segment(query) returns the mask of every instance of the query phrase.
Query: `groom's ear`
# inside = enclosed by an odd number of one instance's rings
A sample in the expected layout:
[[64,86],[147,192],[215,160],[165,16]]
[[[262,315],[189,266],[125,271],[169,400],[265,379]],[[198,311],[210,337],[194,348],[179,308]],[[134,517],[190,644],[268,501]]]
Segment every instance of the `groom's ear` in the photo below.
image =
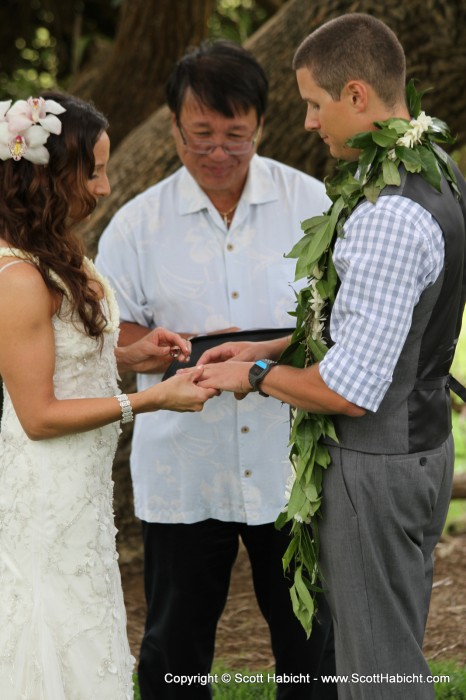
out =
[[349,107],[356,112],[363,112],[367,110],[370,97],[370,88],[365,81],[357,80],[350,80],[344,87],[341,93],[341,100],[347,101]]

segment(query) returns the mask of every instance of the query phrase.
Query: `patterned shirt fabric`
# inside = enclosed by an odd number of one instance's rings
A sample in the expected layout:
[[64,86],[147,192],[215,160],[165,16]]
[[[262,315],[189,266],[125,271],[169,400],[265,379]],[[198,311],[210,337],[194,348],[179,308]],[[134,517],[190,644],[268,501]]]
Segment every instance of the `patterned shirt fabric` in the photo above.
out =
[[[289,314],[295,307],[294,261],[283,257],[302,235],[300,222],[312,215],[322,214],[330,205],[322,182],[278,162],[255,155],[251,162],[246,184],[229,230],[215,207],[184,167],[131,201],[117,213],[102,236],[96,264],[115,289],[122,319],[152,328],[158,325],[179,332],[202,334],[235,326],[241,329],[281,328],[295,325]],[[131,462],[136,515],[147,522],[191,523],[211,518],[254,525],[273,522],[285,502],[284,489],[290,469],[288,459],[289,407],[254,393],[239,402],[226,392],[208,401],[200,414],[163,411],[137,415],[132,447]],[[141,390],[161,380],[161,375],[140,375],[136,379]]]
[[390,385],[393,373],[410,328],[413,311],[424,289],[435,282],[443,267],[444,257],[444,241],[441,229],[431,214],[418,204],[407,198],[397,195],[379,197],[375,205],[366,201],[358,207],[345,224],[343,237],[337,240],[334,253],[334,261],[341,283],[331,314],[330,333],[333,344],[320,365],[320,373],[326,384],[348,400],[370,411],[376,411]]

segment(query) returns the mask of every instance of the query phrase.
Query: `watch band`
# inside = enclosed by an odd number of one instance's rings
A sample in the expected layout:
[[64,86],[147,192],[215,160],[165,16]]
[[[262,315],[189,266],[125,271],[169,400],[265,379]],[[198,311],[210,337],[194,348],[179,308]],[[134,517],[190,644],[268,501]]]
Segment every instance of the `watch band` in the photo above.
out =
[[264,378],[272,368],[279,363],[269,359],[262,359],[255,362],[253,366],[250,369],[248,375],[248,379],[253,391],[258,391],[263,397],[268,397],[268,394],[264,393],[259,387],[260,384]]

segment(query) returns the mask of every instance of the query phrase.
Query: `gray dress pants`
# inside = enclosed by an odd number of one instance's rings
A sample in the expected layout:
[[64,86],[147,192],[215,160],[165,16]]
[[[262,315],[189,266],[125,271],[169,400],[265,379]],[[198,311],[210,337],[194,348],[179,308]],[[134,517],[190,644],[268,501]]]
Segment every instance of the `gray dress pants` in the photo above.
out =
[[435,687],[428,680],[430,670],[421,652],[432,587],[433,550],[442,532],[450,500],[454,458],[452,436],[442,446],[434,450],[408,455],[376,455],[330,447],[332,462],[326,471],[323,484],[324,494],[320,526],[322,575],[334,623],[337,674],[349,677],[338,682],[338,700],[433,700]]

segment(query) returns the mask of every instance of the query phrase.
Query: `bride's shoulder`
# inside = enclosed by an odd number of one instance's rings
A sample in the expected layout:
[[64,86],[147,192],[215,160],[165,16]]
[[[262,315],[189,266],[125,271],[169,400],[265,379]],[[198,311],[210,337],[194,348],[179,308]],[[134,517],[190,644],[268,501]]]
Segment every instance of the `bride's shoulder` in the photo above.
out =
[[47,289],[41,274],[38,269],[34,257],[18,249],[6,247],[0,245],[0,295],[4,301],[8,300],[9,303],[14,305],[21,302],[26,294],[29,298],[31,304],[36,297],[38,297],[38,302],[43,293],[47,293]]
[[25,274],[28,277],[32,275],[32,277],[38,275],[37,264],[35,257],[19,249],[6,245],[0,238],[0,273],[5,271],[9,268],[12,268],[16,271],[21,271],[21,276]]

